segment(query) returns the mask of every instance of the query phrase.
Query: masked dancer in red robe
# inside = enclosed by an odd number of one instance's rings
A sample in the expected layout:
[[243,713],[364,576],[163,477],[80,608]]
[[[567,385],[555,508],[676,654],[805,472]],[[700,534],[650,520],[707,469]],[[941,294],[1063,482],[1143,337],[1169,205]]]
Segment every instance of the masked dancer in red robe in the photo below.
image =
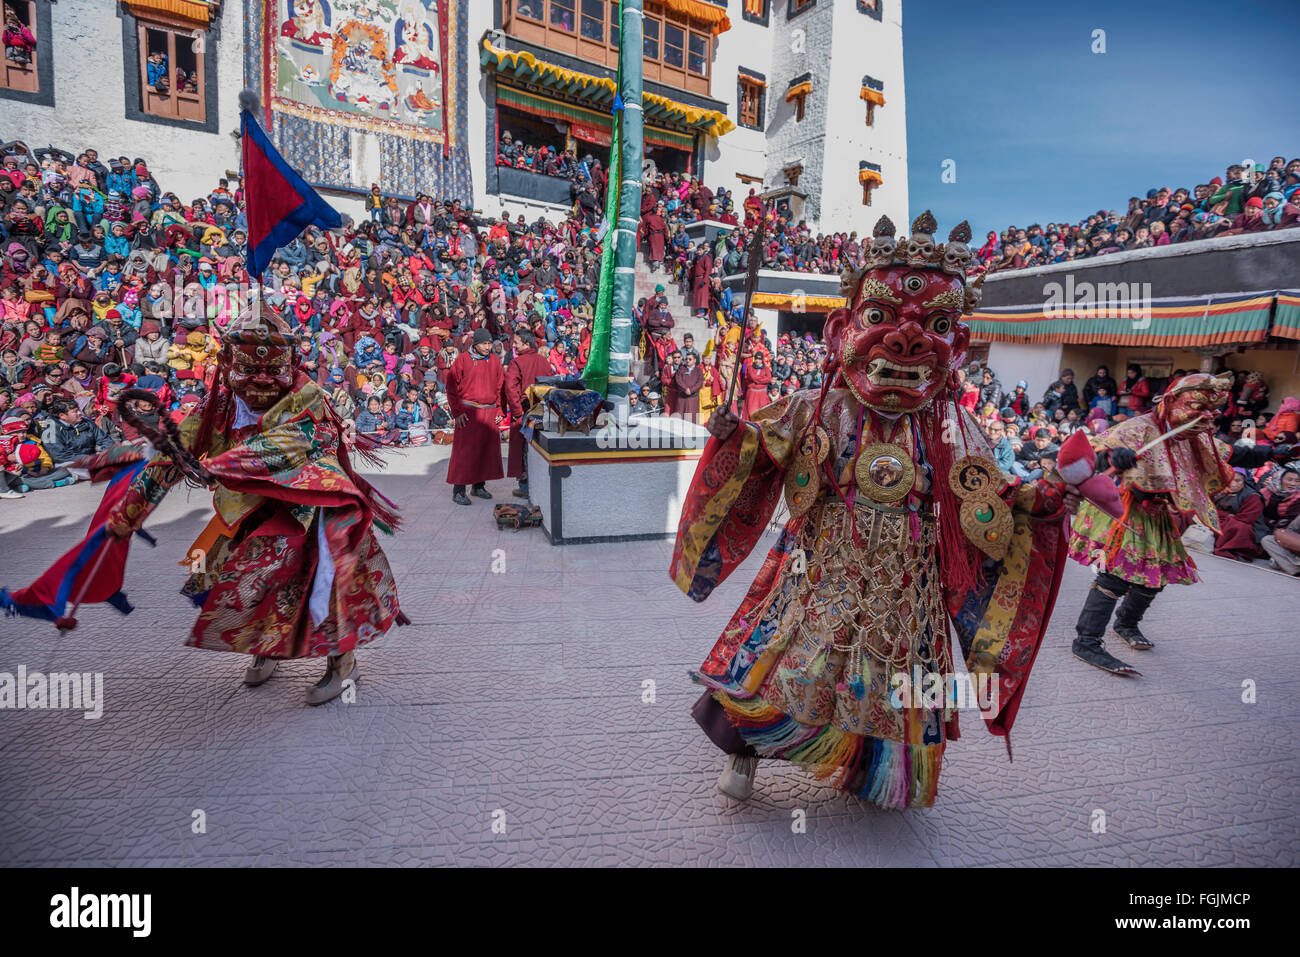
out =
[[1070,541],[1070,558],[1099,569],[1077,621],[1072,651],[1076,658],[1112,674],[1134,678],[1142,673],[1107,651],[1104,639],[1112,636],[1136,651],[1150,651],[1155,645],[1138,626],[1158,593],[1169,584],[1192,584],[1199,580],[1194,562],[1180,539],[1194,517],[1217,534],[1221,529],[1214,497],[1231,484],[1235,468],[1254,468],[1271,461],[1286,462],[1300,453],[1300,446],[1247,442],[1230,446],[1214,436],[1215,412],[1228,401],[1232,380],[1194,372],[1168,385],[1152,410],[1116,425],[1090,440],[1098,453],[1097,468],[1113,468],[1120,477],[1124,512],[1117,520],[1090,504],[1083,505],[1074,521]]
[[[319,705],[334,698],[359,677],[354,650],[384,635],[392,624],[405,624],[391,570],[371,526],[390,533],[397,522],[394,507],[357,474],[351,465],[344,424],[335,415],[325,392],[299,367],[296,341],[285,322],[265,304],[255,304],[225,329],[213,390],[203,405],[177,425],[165,416],[151,422],[141,416],[132,422],[151,444],[120,445],[78,463],[98,477],[114,476],[85,541],[30,587],[15,593],[0,592],[0,602],[18,613],[54,619],[61,628],[76,627],[63,608],[69,593],[80,603],[102,601],[129,612],[121,590],[129,540],[175,484],[183,480],[214,489],[214,516],[186,554],[191,574],[181,591],[202,609],[186,643],[191,647],[253,655],[243,680],[254,687],[270,679],[280,659],[327,657],[326,673],[307,693],[308,704]],[[124,416],[141,403],[158,402],[151,392],[124,391]]]
[[829,314],[824,332],[830,350],[822,388],[798,391],[740,420],[721,408],[710,418],[707,444],[684,505],[669,574],[692,599],[700,602],[744,560],[763,534],[781,497],[790,511],[784,530],[712,651],[693,677],[709,689],[695,706],[694,718],[728,757],[717,787],[739,800],[750,796],[758,757],[785,759],[842,789],[888,808],[928,806],[935,800],[944,747],[957,736],[958,689],[948,624],[956,631],[980,708],[992,734],[1008,735],[1054,602],[1064,557],[1066,516],[1077,495],[1062,482],[1009,479],[1000,471],[977,423],[957,405],[957,370],[964,364],[970,331],[961,319],[978,305],[980,279],[967,285],[970,230],[963,222],[943,245],[935,242],[933,217],[927,211],[912,224],[912,237],[897,241],[887,217],[878,222],[863,267],[844,275],[847,306]]

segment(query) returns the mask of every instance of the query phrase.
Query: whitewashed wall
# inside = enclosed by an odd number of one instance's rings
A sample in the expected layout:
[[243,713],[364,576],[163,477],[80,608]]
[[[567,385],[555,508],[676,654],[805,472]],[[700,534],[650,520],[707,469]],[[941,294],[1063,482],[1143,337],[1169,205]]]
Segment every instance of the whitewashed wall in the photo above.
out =
[[[813,231],[855,230],[866,235],[880,214],[888,214],[904,232],[913,215],[908,205],[906,127],[901,0],[885,0],[880,22],[860,12],[854,0],[821,0],[814,8],[788,20],[786,0],[771,0],[768,27],[744,21],[739,4],[728,5],[733,29],[721,34],[713,66],[711,96],[727,103],[728,117],[737,118],[736,77],[740,66],[765,74],[768,83],[763,132],[740,128],[710,142],[706,150],[706,182],[735,189],[742,200],[749,188],[735,174],[763,175],[767,189],[785,184],[783,168],[789,160],[803,158],[804,169],[797,187],[810,195],[804,215]],[[864,73],[884,81],[886,106],[876,108],[873,127],[865,126],[866,105],[859,96]],[[860,159],[881,164],[884,184],[875,191],[871,207],[863,207],[857,175]],[[806,98],[804,120],[795,122],[795,106],[783,100],[790,79],[808,71],[813,74],[813,92]]]
[[[1018,380],[1028,381],[1028,392],[1032,401],[1038,401],[1053,381],[1057,379],[1063,365],[1062,358],[1063,345],[1059,343],[1038,343],[1024,344],[995,341],[990,343],[987,365],[994,370],[1006,391],[1011,392]],[[1079,375],[1080,370],[1076,369],[1076,385],[1082,388],[1082,384],[1095,369]]]
[[[884,11],[880,22],[858,11],[855,1],[836,0],[830,48],[830,77],[826,91],[815,89],[812,95],[820,102],[827,130],[820,188],[822,196],[820,227],[822,231],[857,230],[859,236],[867,235],[881,214],[887,214],[904,234],[915,214],[908,205],[906,116],[903,61],[902,0],[880,0]],[[860,97],[862,75],[868,74],[884,82],[885,106],[875,108],[873,127],[865,124],[866,104]],[[870,207],[862,205],[862,191],[858,179],[858,161],[865,160],[882,165],[883,184],[875,189]],[[943,235],[953,224],[945,224]]]
[[[771,81],[772,28],[743,20],[740,3],[731,3],[728,12],[733,27],[719,36],[712,68],[710,96],[726,103],[726,114],[734,122],[738,119],[737,78],[740,67],[763,74]],[[735,192],[738,201],[747,196],[751,185],[737,179],[737,174],[764,177],[767,172],[767,141],[764,131],[738,127],[722,137],[710,138],[704,150],[705,166],[703,173],[710,188],[722,187]],[[773,93],[769,88],[768,109],[770,114]]]

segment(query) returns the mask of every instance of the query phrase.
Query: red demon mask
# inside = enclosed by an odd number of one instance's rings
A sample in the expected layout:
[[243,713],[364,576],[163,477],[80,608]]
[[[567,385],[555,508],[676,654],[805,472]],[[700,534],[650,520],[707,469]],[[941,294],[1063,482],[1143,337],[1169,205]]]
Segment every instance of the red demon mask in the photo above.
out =
[[222,337],[225,341],[222,362],[230,389],[254,412],[264,412],[272,407],[292,389],[298,368],[299,354],[295,348],[296,340],[284,322],[269,306],[262,305],[245,313],[231,323]]
[[1175,437],[1175,441],[1186,441],[1199,434],[1211,432],[1214,427],[1215,411],[1227,401],[1230,379],[1217,378],[1205,373],[1194,373],[1182,377],[1161,396],[1158,402],[1158,415],[1165,423],[1168,429],[1175,429],[1193,422],[1197,423]]
[[953,384],[951,370],[963,366],[969,341],[969,329],[962,320],[965,286],[963,277],[931,268],[893,265],[867,270],[848,308],[835,310],[828,318],[824,334],[830,347],[840,361],[845,384],[864,406],[890,412],[910,412],[922,409]]

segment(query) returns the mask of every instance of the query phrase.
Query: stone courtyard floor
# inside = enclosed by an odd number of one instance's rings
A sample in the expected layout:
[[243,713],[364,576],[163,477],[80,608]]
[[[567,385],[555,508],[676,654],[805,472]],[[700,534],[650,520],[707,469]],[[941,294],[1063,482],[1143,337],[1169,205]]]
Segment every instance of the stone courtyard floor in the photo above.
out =
[[[1071,658],[1068,640],[1092,573],[1071,564],[1014,730],[1014,764],[973,711],[962,716],[963,738],[949,747],[935,808],[888,813],[826,789],[797,771],[771,763],[760,764],[755,798],[738,806],[714,791],[721,758],[688,714],[699,690],[688,680],[741,598],[762,558],[758,552],[702,605],[685,598],[667,577],[671,542],[551,547],[539,530],[497,531],[488,502],[460,508],[450,502],[443,448],[398,453],[375,483],[403,508],[405,530],[384,542],[412,625],[361,651],[357,700],[308,709],[302,699],[323,665],[291,661],[259,689],[239,683],[247,659],[183,647],[195,610],[176,592],[186,572],[176,565],[210,513],[207,493],[175,491],[148,523],[160,547],[134,543],[126,586],[136,612],[83,608],[80,629],[61,636],[48,622],[0,619],[0,672],[100,672],[105,706],[99,721],[70,710],[0,710],[0,864],[9,865],[1190,865],[1300,864],[1300,650],[1300,581],[1197,553],[1204,582],[1164,592],[1148,617],[1153,653],[1118,652],[1146,672],[1141,680],[1110,677]],[[82,484],[0,503],[0,584],[21,587],[82,536],[101,489]],[[509,500],[510,481],[489,483],[498,501]],[[1254,685],[1255,703],[1243,703],[1245,681]]]

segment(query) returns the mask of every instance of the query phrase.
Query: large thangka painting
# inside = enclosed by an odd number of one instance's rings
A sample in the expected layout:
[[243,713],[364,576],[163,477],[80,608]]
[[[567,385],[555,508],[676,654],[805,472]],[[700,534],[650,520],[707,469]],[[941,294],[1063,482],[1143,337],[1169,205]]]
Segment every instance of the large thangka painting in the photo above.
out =
[[[248,44],[250,79],[260,78],[266,115],[274,140],[290,162],[301,163],[320,185],[367,189],[370,183],[357,181],[376,174],[384,190],[410,196],[418,178],[422,191],[431,185],[446,197],[470,200],[468,160],[465,152],[467,82],[465,52],[468,0],[250,0],[249,30],[260,35]],[[352,152],[366,150],[379,155],[366,162]]]

